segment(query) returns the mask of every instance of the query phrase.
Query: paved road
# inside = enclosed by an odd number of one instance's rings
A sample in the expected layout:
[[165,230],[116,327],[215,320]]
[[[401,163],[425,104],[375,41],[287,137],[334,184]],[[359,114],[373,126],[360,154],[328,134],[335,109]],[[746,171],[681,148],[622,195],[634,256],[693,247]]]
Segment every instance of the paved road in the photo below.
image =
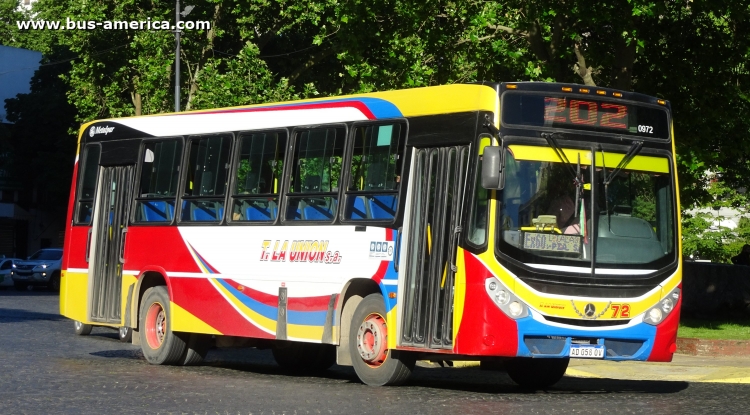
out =
[[89,337],[74,336],[72,322],[57,314],[58,296],[41,291],[19,292],[0,290],[0,414],[45,413],[269,414],[414,414],[615,413],[671,414],[750,413],[750,385],[695,383],[676,381],[630,381],[566,377],[551,390],[531,393],[518,389],[504,373],[481,371],[475,368],[440,368],[418,367],[406,385],[392,388],[373,388],[360,384],[350,368],[336,366],[321,376],[297,376],[280,371],[266,351],[231,349],[212,350],[204,367],[163,367],[146,364],[138,347],[118,342],[115,330],[95,329]]

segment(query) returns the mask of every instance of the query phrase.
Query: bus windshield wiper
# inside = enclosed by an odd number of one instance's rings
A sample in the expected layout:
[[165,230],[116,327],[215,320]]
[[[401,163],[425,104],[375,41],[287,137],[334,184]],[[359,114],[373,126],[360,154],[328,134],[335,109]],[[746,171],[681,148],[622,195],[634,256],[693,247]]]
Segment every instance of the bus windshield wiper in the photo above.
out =
[[[626,167],[629,163],[640,151],[642,149],[643,143],[642,141],[634,141],[626,154],[620,162],[615,168],[605,179],[604,184],[606,190],[606,186],[611,183],[613,179],[617,176],[622,169]],[[606,167],[604,164],[604,155],[602,149],[603,163],[604,171],[606,171]]]
[[639,153],[643,145],[643,141],[634,141],[626,154],[608,176],[606,173],[605,155],[603,150],[600,145],[600,150],[602,153],[602,173],[605,196],[605,209],[609,219],[609,203],[608,186],[620,172],[624,168],[628,165],[631,160]]
[[580,158],[580,153],[578,157],[577,169],[574,169],[571,163],[560,146],[558,144],[555,138],[555,136],[565,137],[562,133],[557,132],[555,133],[541,133],[541,137],[545,139],[550,147],[554,150],[558,158],[571,174],[574,179],[574,183],[576,187],[575,205],[574,210],[576,216],[578,216],[578,204],[582,194],[583,182],[583,178],[581,173]]

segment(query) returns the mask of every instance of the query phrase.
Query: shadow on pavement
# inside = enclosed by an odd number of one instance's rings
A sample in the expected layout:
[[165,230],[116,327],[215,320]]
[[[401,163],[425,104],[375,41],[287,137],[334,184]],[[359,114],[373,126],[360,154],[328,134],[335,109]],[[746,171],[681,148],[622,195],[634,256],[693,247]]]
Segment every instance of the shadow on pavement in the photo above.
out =
[[57,321],[66,320],[66,318],[58,314],[45,313],[26,310],[16,309],[0,308],[0,322],[5,323],[11,323],[26,322],[34,320],[42,320]]

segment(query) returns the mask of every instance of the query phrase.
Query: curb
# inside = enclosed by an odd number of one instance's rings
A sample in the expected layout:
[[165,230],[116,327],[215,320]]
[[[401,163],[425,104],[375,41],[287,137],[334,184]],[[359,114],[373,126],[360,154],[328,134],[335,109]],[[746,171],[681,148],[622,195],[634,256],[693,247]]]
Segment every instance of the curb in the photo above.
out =
[[750,341],[740,340],[711,340],[692,338],[677,338],[677,348],[676,352],[678,353],[696,356],[750,356]]

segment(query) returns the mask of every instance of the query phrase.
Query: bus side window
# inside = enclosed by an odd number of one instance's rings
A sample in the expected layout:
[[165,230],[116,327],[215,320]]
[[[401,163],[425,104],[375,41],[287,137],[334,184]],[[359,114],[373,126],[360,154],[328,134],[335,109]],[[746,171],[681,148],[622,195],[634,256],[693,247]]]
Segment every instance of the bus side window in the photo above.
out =
[[136,201],[135,218],[136,222],[171,222],[174,216],[179,178],[180,165],[182,152],[182,142],[179,138],[159,141],[147,141],[144,145],[141,162],[140,179]]
[[278,215],[279,199],[278,195],[283,169],[284,154],[287,144],[287,136],[285,132],[260,132],[240,134],[240,148],[239,157],[234,174],[235,183],[232,196],[232,211],[231,222],[274,222]]
[[356,127],[350,169],[350,181],[347,187],[346,199],[345,220],[391,221],[395,217],[398,204],[398,194],[401,177],[401,169],[404,138],[405,129],[401,123],[382,125],[363,125]]
[[342,128],[329,127],[300,131],[295,138],[293,170],[286,199],[286,206],[285,219],[291,221],[321,221],[332,222],[336,216],[338,205],[338,192],[340,181],[346,130]]
[[85,147],[82,159],[83,161],[79,176],[78,192],[76,219],[76,224],[90,224],[92,215],[94,199],[96,191],[96,186],[99,167],[99,160],[101,151],[101,147],[96,144],[92,144]]
[[224,211],[224,202],[227,188],[229,156],[232,142],[232,136],[228,134],[191,137],[189,143],[188,165],[186,169],[187,178],[183,191],[180,222],[218,222],[222,220]]

